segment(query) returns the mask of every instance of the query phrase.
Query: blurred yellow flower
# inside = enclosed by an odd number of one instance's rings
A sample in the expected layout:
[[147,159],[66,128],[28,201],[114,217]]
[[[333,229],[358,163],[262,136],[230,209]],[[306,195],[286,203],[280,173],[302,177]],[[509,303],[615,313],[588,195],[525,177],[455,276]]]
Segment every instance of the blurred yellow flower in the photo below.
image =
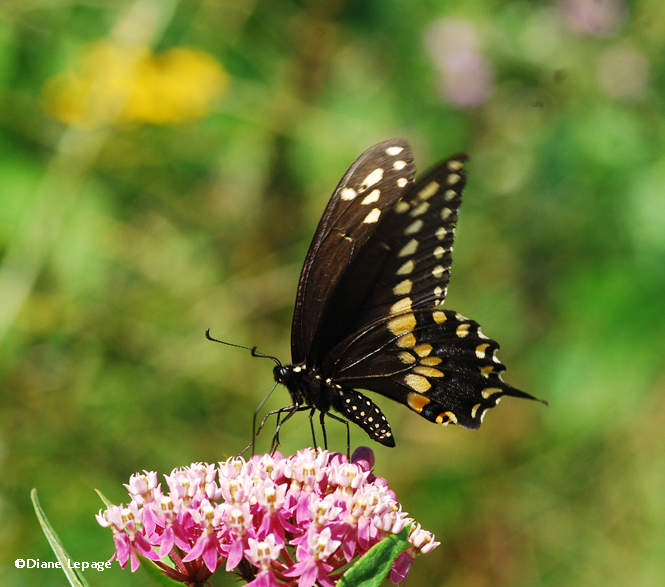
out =
[[147,48],[117,46],[103,41],[90,46],[84,55],[78,68],[55,76],[47,81],[43,89],[44,106],[49,115],[67,124],[90,129],[108,123],[135,123],[176,124],[205,116],[210,110],[211,105],[226,89],[228,77],[222,66],[207,52],[186,48],[174,48],[159,54],[151,53]]

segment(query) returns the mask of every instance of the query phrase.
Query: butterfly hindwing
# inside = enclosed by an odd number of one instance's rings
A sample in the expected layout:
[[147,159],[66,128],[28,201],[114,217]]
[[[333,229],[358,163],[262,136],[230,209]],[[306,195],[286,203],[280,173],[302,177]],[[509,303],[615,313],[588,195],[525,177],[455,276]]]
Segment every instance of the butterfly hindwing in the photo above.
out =
[[440,424],[456,423],[469,428],[479,428],[487,408],[495,407],[504,395],[534,399],[530,395],[511,387],[502,380],[500,374],[505,368],[496,356],[499,344],[483,334],[478,323],[453,311],[436,308],[427,308],[387,316],[343,342],[330,354],[337,357],[336,362],[327,368],[335,372],[335,382],[342,386],[370,389],[406,405],[427,419]]
[[335,190],[322,216],[307,254],[300,277],[292,325],[292,357],[294,362],[305,362],[317,357],[320,344],[320,328],[323,317],[343,276],[363,249],[387,214],[412,182],[415,171],[411,150],[405,140],[393,139],[374,146],[363,153],[349,168]]

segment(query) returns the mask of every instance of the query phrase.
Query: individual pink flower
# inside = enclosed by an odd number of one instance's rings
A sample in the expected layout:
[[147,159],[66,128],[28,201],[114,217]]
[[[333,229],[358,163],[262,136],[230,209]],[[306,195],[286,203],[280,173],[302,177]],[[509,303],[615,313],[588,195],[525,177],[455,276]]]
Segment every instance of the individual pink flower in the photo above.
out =
[[[253,457],[248,461],[236,456],[216,465],[197,463],[175,470],[165,476],[166,492],[158,481],[156,473],[146,471],[133,475],[126,486],[131,500],[128,506],[111,505],[96,516],[101,526],[112,528],[115,547],[115,557],[123,568],[131,561],[132,572],[139,566],[139,555],[149,559],[168,577],[186,584],[203,584],[222,567],[237,574],[254,587],[288,586],[293,587],[333,586],[348,566],[383,539],[411,525],[409,549],[395,561],[391,574],[394,581],[404,580],[418,552],[429,552],[439,544],[431,533],[424,530],[405,513],[386,480],[373,474],[374,455],[369,448],[357,450],[351,463],[343,454],[307,448],[288,458],[278,453]],[[168,556],[172,564],[160,562]]]
[[609,36],[618,29],[625,19],[626,8],[623,0],[560,0],[559,9],[565,25],[574,32],[595,36]]
[[487,59],[482,48],[481,35],[474,23],[470,20],[459,18],[447,17],[436,20],[429,25],[425,34],[425,45],[438,73],[437,83],[441,96],[448,102],[461,108],[473,108],[486,102],[492,95],[494,83],[494,72],[491,64]]

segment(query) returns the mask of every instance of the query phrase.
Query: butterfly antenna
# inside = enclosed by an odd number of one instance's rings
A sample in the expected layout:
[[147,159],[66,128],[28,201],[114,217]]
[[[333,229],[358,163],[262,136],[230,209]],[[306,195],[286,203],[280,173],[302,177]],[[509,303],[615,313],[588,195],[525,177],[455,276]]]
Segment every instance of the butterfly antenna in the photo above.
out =
[[208,328],[205,333],[208,340],[229,346],[244,349],[249,350],[252,356],[262,358],[268,358],[274,361],[277,366],[281,367],[282,365],[278,358],[258,351],[256,346],[250,347],[245,346],[220,340],[215,338],[210,335],[210,329]]

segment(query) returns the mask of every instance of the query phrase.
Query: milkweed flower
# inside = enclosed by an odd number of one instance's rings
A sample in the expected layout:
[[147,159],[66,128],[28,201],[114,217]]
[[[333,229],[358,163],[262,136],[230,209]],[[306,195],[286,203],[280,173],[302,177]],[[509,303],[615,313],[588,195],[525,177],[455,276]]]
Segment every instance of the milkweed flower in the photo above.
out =
[[425,530],[405,512],[385,479],[373,475],[374,454],[365,447],[357,450],[350,463],[345,455],[318,449],[305,449],[288,458],[279,453],[253,456],[249,461],[236,456],[218,464],[197,463],[173,470],[165,479],[165,489],[154,472],[145,471],[133,475],[125,486],[130,497],[129,505],[111,505],[96,516],[99,524],[112,530],[115,546],[114,558],[124,569],[129,561],[132,572],[139,567],[139,555],[152,561],[170,578],[190,585],[203,583],[222,568],[236,573],[254,587],[290,586],[294,587],[333,586],[352,563],[385,537],[398,533],[410,525],[409,548],[396,559],[390,575],[394,583],[404,581],[417,554],[430,552],[439,545],[432,533]]

